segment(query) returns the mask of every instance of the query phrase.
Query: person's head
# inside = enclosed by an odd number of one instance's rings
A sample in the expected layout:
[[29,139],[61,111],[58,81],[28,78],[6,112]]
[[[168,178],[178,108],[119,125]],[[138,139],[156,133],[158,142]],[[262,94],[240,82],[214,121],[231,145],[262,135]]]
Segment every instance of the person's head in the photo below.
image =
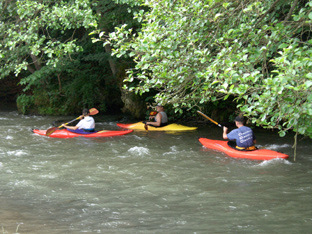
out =
[[83,116],[86,116],[90,114],[89,110],[85,108],[85,110],[84,108],[82,112]]
[[157,104],[156,108],[157,112],[163,111],[164,109],[164,108],[161,104]]
[[237,116],[235,119],[235,123],[237,127],[240,126],[244,125],[244,120],[243,116]]

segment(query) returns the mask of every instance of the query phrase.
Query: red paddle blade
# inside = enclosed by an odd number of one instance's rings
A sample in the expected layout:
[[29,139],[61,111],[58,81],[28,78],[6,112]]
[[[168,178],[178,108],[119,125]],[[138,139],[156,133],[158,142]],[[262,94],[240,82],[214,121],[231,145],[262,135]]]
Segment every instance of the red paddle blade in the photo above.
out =
[[90,115],[95,115],[99,113],[99,111],[95,108],[91,108],[89,111]]
[[148,130],[148,125],[146,124],[144,124],[144,127],[147,132]]
[[54,127],[47,129],[46,134],[46,136],[49,136],[50,135],[58,129],[57,127]]

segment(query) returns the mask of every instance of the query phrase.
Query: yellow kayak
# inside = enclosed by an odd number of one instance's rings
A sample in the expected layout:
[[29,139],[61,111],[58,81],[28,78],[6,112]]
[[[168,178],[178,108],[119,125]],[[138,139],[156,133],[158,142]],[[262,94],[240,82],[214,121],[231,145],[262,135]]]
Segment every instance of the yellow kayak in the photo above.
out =
[[[198,128],[196,127],[190,127],[178,124],[173,123],[162,127],[155,127],[148,125],[148,131],[186,131],[195,130]],[[142,122],[139,122],[135,123],[125,124],[121,123],[117,123],[117,126],[128,129],[139,130],[145,130],[144,125]]]

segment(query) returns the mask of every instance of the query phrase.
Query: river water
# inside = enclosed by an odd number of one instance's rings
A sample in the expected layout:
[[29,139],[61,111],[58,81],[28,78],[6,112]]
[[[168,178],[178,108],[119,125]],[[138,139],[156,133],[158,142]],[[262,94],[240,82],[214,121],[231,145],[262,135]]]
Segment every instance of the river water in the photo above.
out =
[[[61,117],[27,116],[20,115],[14,110],[0,111],[0,125],[2,134],[0,136],[0,223],[3,233],[39,234],[116,233],[126,234],[141,233],[248,233],[311,233],[312,225],[312,147],[311,140],[305,138],[298,143],[297,161],[293,161],[292,136],[280,138],[273,131],[255,130],[259,146],[281,151],[291,156],[288,160],[255,161],[234,159],[221,153],[204,149],[199,142],[198,137],[221,139],[221,130],[211,124],[201,125],[198,131],[178,133],[152,132],[134,132],[127,135],[108,138],[86,139],[81,138],[67,139],[50,138],[36,135],[31,132],[32,128],[46,129]],[[117,129],[117,116],[95,116],[98,129]],[[64,117],[65,122],[74,118]]]

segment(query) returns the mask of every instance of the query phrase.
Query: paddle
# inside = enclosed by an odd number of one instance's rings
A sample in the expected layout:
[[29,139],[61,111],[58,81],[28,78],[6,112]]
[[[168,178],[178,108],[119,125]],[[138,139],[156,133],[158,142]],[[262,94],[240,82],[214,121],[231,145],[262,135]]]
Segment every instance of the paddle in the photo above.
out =
[[222,127],[222,125],[218,123],[206,115],[200,111],[197,111],[198,113],[209,120],[215,124],[220,127]]
[[[49,128],[46,132],[46,136],[49,136],[50,135],[58,129],[62,127],[62,125],[58,126],[60,127],[55,127]],[[89,111],[89,115],[95,115],[100,112],[95,108],[91,108]],[[75,121],[80,119],[81,116],[80,116],[64,124],[67,125]]]

